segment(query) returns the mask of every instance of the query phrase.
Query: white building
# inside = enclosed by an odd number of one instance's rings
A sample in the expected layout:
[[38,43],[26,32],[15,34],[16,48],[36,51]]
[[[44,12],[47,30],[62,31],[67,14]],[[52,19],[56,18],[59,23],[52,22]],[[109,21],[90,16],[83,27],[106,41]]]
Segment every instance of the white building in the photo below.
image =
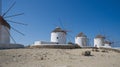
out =
[[104,46],[104,43],[105,37],[101,35],[97,35],[94,39],[94,47],[99,47],[97,48]]
[[55,29],[51,32],[51,42],[56,42],[58,44],[66,44],[66,34],[67,34],[65,30],[63,30],[59,27],[55,27],[57,28]]
[[10,44],[10,33],[9,32],[11,27],[10,26],[0,15],[0,44]]
[[58,44],[56,42],[52,42],[40,41],[35,41],[33,45],[35,46],[36,45],[51,45]]
[[78,34],[75,38],[75,44],[77,44],[81,47],[87,46],[88,42],[88,39],[86,35],[81,32],[81,33]]

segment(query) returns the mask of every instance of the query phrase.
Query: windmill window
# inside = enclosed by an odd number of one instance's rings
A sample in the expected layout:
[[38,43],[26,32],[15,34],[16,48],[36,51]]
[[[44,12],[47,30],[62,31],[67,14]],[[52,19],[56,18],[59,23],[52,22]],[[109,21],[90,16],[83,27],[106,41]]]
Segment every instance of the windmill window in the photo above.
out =
[[57,38],[58,40],[58,37]]

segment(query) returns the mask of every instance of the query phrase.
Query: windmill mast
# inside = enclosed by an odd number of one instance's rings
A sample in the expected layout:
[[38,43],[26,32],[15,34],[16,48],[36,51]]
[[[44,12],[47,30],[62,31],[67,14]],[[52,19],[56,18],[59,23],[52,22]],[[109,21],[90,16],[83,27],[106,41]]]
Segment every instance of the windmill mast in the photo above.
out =
[[2,0],[0,0],[0,17],[2,14]]

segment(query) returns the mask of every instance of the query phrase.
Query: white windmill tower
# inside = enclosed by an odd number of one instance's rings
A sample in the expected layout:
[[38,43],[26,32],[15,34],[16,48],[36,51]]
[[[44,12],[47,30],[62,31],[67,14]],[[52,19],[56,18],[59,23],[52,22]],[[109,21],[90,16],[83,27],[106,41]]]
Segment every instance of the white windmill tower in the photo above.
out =
[[8,22],[4,19],[4,13],[2,16],[2,0],[0,0],[0,44],[10,44],[10,36],[8,32],[10,31],[11,27],[9,24],[10,23],[6,23]]
[[8,32],[9,32],[11,27],[7,22],[8,21],[4,20],[2,16],[0,14],[0,44],[10,44],[10,36]]
[[51,42],[54,42],[58,44],[66,44],[66,36],[67,32],[66,31],[61,29],[60,27],[56,27],[51,33]]
[[97,35],[94,39],[94,47],[99,47],[97,48],[104,46],[104,43],[105,37],[101,35]]
[[[10,46],[13,47],[13,45],[16,47],[21,45],[15,45],[16,43],[16,42],[12,36],[11,37],[10,31],[11,29],[21,34],[21,35],[25,35],[24,34],[20,32],[11,26],[8,22],[8,21],[14,23],[19,24],[26,25],[26,24],[13,21],[9,20],[6,19],[9,18],[17,16],[24,14],[23,13],[11,15],[10,16],[6,16],[7,14],[12,8],[15,4],[16,2],[13,3],[10,7],[11,8],[8,8],[6,12],[2,13],[2,0],[0,0],[0,48],[5,47],[5,48],[8,47],[9,49]],[[11,45],[10,41],[10,37],[14,42],[15,44]]]
[[[66,30],[64,26],[60,17],[58,18],[59,22],[60,25],[54,25],[57,26],[51,33],[51,42],[56,42],[58,44],[66,44],[68,36],[73,37],[67,32],[71,32],[67,30]],[[68,42],[73,43],[71,41]],[[59,28],[59,26],[60,26],[60,27]],[[70,41],[70,38],[69,39]]]
[[88,42],[88,38],[87,37],[84,33],[80,32],[75,38],[75,44],[80,45],[78,46],[83,47],[87,46]]

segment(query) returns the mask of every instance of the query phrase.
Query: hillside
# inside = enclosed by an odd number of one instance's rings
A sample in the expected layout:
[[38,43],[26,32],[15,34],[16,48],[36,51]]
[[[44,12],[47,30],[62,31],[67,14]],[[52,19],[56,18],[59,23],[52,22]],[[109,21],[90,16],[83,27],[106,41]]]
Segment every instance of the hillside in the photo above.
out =
[[[43,48],[39,49],[38,48],[36,49],[14,49],[0,50],[0,67],[119,67],[120,65],[120,53],[113,51],[105,51],[101,49],[100,51],[99,49],[99,52],[92,51],[92,49],[51,49],[45,48],[47,49],[41,49]],[[91,51],[91,56],[84,56],[83,57],[82,52],[86,51],[87,50]]]

